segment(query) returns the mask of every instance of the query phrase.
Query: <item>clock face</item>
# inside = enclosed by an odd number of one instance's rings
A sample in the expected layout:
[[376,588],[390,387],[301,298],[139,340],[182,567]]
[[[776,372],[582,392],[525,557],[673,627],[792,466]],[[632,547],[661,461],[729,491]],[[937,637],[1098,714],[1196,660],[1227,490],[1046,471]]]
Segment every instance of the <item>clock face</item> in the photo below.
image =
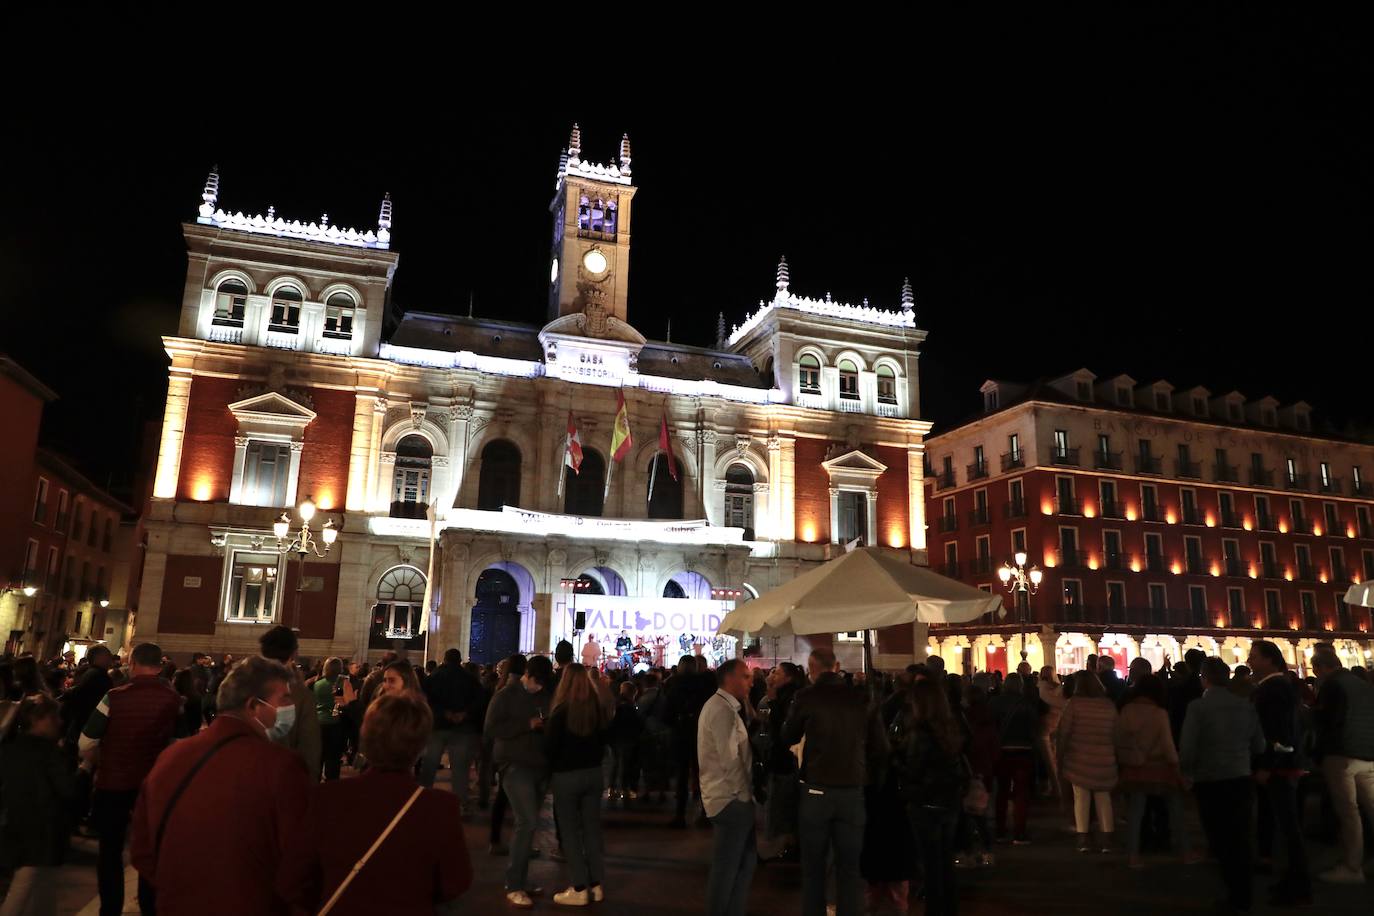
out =
[[599,275],[604,273],[608,267],[608,262],[606,256],[598,249],[594,248],[587,251],[584,255],[582,261],[584,268],[590,273],[594,275]]
[[553,284],[557,282],[559,273],[559,260],[555,257],[552,261],[550,276],[550,283]]

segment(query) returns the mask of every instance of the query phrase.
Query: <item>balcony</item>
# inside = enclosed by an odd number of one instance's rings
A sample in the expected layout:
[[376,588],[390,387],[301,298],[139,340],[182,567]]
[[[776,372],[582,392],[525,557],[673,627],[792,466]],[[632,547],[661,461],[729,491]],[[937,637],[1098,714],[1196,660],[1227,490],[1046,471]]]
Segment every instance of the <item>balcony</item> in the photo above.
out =
[[1057,447],[1051,447],[1051,464],[1077,467],[1080,464],[1079,457],[1080,448],[1076,447],[1061,448]]
[[1180,513],[1183,524],[1192,525],[1203,525],[1203,519],[1199,509],[1195,506],[1183,506]]
[[1187,461],[1179,459],[1175,461],[1175,476],[1180,478],[1197,479],[1202,479],[1201,463],[1194,461]]
[[1100,513],[1101,517],[1109,519],[1124,519],[1124,511],[1120,503],[1113,499],[1102,499],[1100,507]]
[[990,524],[990,514],[987,506],[975,508],[969,512],[969,521],[972,526],[978,526]]
[[55,531],[62,532],[67,529],[69,518],[69,513],[61,513],[57,515],[54,524]]
[[1224,572],[1227,577],[1238,578],[1244,578],[1248,576],[1248,572],[1243,563],[1239,558],[1228,557],[1224,559]]
[[242,344],[244,332],[241,326],[237,327],[223,326],[217,324],[211,326],[207,335],[207,339],[213,342],[232,344]]
[[1091,615],[1087,608],[1080,604],[1065,603],[1062,607],[1062,616],[1064,622],[1073,623],[1083,623],[1090,622]]
[[1344,583],[1349,581],[1349,571],[1344,561],[1337,557],[1332,557],[1331,581],[1335,583]]
[[1015,500],[1004,503],[1004,517],[1011,519],[1025,518],[1027,514],[1025,500]]
[[1087,568],[1087,555],[1085,552],[1076,550],[1061,550],[1057,552],[1058,566],[1064,569],[1073,570],[1081,570]]
[[1318,492],[1330,494],[1338,494],[1342,492],[1342,483],[1341,478],[1333,477],[1329,477],[1318,482]]
[[1310,475],[1305,473],[1297,473],[1285,476],[1285,485],[1286,489],[1296,491],[1310,491]]
[[1001,470],[1005,472],[1014,469],[1025,468],[1025,457],[1023,452],[1015,452],[1001,454]]
[[1080,516],[1083,514],[1081,500],[1075,497],[1055,497],[1055,513],[1061,515],[1069,515]]
[[1273,487],[1274,483],[1274,470],[1260,467],[1251,467],[1249,470],[1249,484],[1257,486]]
[[1157,627],[1165,627],[1169,626],[1170,612],[1168,608],[1164,607],[1148,607],[1135,613],[1137,619],[1150,626]]
[[858,399],[856,395],[851,396],[842,394],[838,402],[838,408],[840,412],[853,413],[863,413],[863,408],[862,402]]
[[1242,528],[1240,516],[1233,510],[1222,510],[1219,514],[1220,525],[1225,528]]
[[979,556],[970,561],[970,573],[974,575],[990,575],[993,571],[993,562],[991,556]]
[[1198,555],[1185,555],[1185,570],[1187,574],[1194,575],[1206,575],[1210,571],[1204,559]]
[[1281,609],[1269,610],[1266,614],[1265,622],[1268,629],[1278,630],[1283,629],[1288,629],[1289,620]]
[[1290,532],[1293,533],[1311,533],[1311,520],[1304,514],[1292,514]]
[[1276,561],[1262,560],[1260,563],[1260,577],[1266,579],[1284,579],[1283,570]]
[[1118,551],[1114,552],[1104,551],[1102,563],[1102,568],[1106,570],[1121,570],[1125,568],[1125,559],[1123,554]]
[[954,562],[946,562],[939,567],[941,575],[951,578],[959,578],[960,574],[960,563],[956,561]]
[[1124,625],[1128,623],[1130,615],[1127,608],[1122,605],[1118,605],[1108,604],[1103,613],[1103,623],[1110,625]]
[[1308,563],[1298,563],[1295,570],[1294,581],[1309,583],[1317,581],[1317,573],[1315,567]]
[[989,476],[988,467],[986,462],[975,462],[966,466],[968,481],[986,478]]
[[877,404],[877,415],[881,417],[895,418],[901,414],[898,405],[894,402],[879,400]]
[[1364,517],[1357,520],[1357,533],[1359,538],[1364,539],[1374,539],[1374,523]]
[[1166,571],[1165,561],[1162,554],[1150,553],[1145,554],[1145,570],[1151,572],[1157,572],[1161,573]]
[[1137,455],[1135,458],[1135,467],[1136,473],[1154,475],[1163,475],[1161,458],[1149,455]]
[[1161,507],[1156,503],[1147,503],[1142,506],[1140,519],[1143,521],[1152,522],[1160,522],[1164,521],[1163,513]]
[[1374,485],[1367,481],[1357,481],[1352,479],[1350,486],[1350,491],[1352,496],[1361,497],[1374,497]]
[[943,533],[947,533],[957,531],[958,527],[958,520],[957,515],[952,514],[948,515],[942,515],[938,517],[938,530]]
[[1214,464],[1214,478],[1216,482],[1239,483],[1240,481],[1238,466],[1225,464]]
[[1117,452],[1103,451],[1099,450],[1094,452],[1094,468],[1100,470],[1114,470],[1118,471],[1122,470],[1122,452]]
[[954,472],[951,470],[946,472],[943,471],[935,475],[936,487],[937,490],[942,490],[954,487],[956,485]]
[[1272,532],[1277,531],[1277,527],[1273,517],[1268,512],[1256,511],[1256,526],[1259,531]]

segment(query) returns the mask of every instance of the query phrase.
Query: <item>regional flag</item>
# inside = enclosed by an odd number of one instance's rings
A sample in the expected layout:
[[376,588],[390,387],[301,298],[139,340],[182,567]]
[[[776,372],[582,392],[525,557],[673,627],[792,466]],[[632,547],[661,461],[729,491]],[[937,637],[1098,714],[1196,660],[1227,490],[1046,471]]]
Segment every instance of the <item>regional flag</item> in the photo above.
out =
[[617,399],[618,403],[610,449],[612,460],[619,462],[623,460],[633,445],[627,408],[622,389],[617,391]]
[[580,474],[580,465],[583,459],[583,452],[578,431],[576,427],[572,411],[569,410],[565,451],[565,466]]
[[673,480],[678,482],[679,476],[674,454],[671,445],[665,410],[661,417],[661,423],[658,446],[660,451],[665,453],[668,470]]

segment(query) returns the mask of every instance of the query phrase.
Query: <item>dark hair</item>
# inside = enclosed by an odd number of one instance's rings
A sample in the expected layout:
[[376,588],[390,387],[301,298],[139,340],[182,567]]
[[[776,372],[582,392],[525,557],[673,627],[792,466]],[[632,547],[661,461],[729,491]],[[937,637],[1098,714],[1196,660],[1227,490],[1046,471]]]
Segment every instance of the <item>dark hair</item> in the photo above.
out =
[[60,716],[61,708],[56,700],[47,694],[37,693],[24,698],[17,711],[15,722],[18,732],[27,734],[39,722],[51,716]]
[[553,665],[546,656],[536,655],[527,660],[525,674],[533,679],[543,687],[547,687],[553,679]]
[[1186,666],[1192,673],[1196,674],[1201,671],[1202,665],[1207,656],[1203,650],[1196,648],[1191,648],[1184,653],[1184,662]]
[[133,649],[130,659],[132,664],[141,667],[162,667],[162,651],[158,645],[153,643],[142,643]]
[[98,657],[109,657],[113,654],[107,645],[96,645],[91,647],[86,654],[85,659],[88,663],[93,663]]
[[1224,685],[1228,683],[1231,677],[1231,671],[1222,659],[1214,656],[1205,658],[1201,667],[1201,674],[1208,682],[1218,685]]
[[370,765],[380,769],[407,771],[413,766],[428,742],[433,724],[432,714],[426,701],[413,695],[381,695],[368,706],[360,730],[359,749]]
[[942,748],[950,755],[958,754],[962,747],[963,738],[942,687],[927,680],[914,683],[908,694],[908,707],[915,720],[929,728]]
[[259,639],[261,656],[284,663],[289,661],[298,650],[299,644],[297,636],[289,627],[282,625],[277,625],[268,630]]
[[824,647],[813,648],[810,654],[810,658],[814,659],[823,668],[827,670],[832,670],[836,663],[836,658],[835,653],[831,649]]
[[1018,673],[1012,673],[1007,675],[1003,681],[1002,688],[1002,693],[1014,696],[1021,696],[1024,692],[1024,677]]
[[564,666],[572,662],[574,657],[574,652],[573,645],[565,639],[559,641],[555,648],[554,659],[560,667]]
[[1072,698],[1096,698],[1105,696],[1105,688],[1095,672],[1084,670],[1075,673],[1072,680],[1073,684]]
[[716,672],[716,676],[718,684],[723,684],[726,678],[735,674],[741,668],[747,665],[742,659],[734,658],[728,660],[719,666]]
[[460,650],[456,648],[449,648],[444,654],[443,660],[444,664],[462,664],[462,655]]
[[1251,646],[1251,651],[1256,653],[1266,660],[1278,671],[1282,672],[1287,671],[1287,664],[1280,649],[1274,642],[1267,640],[1255,640]]
[[1138,679],[1133,688],[1136,696],[1150,700],[1163,709],[1166,705],[1166,693],[1163,680],[1155,674],[1148,674]]
[[507,676],[513,678],[519,678],[525,673],[527,666],[527,659],[525,655],[517,653],[508,657],[507,662]]
[[804,669],[794,663],[783,661],[777,666],[782,669],[788,682],[796,686],[802,686],[805,682],[806,673]]
[[689,654],[685,654],[680,657],[677,667],[681,673],[693,673],[696,669],[696,660],[695,656]]

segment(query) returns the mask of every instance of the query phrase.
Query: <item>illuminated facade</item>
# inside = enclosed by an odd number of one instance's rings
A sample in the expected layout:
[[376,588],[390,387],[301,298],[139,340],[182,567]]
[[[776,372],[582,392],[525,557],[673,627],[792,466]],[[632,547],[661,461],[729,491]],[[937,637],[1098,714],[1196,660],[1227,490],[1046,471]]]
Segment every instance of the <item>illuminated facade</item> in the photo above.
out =
[[1217,395],[1203,388],[1177,389],[1164,380],[1142,385],[1126,375],[1102,379],[1083,369],[1034,386],[989,380],[982,388],[985,409],[979,416],[927,440],[927,510],[931,567],[974,585],[1001,592],[997,570],[1019,550],[1044,572],[1044,582],[1028,604],[1007,598],[1005,616],[973,624],[932,629],[930,651],[942,654],[953,669],[1004,670],[1019,663],[1023,630],[1029,662],[1073,671],[1089,652],[1113,654],[1120,668],[1137,655],[1158,664],[1196,646],[1233,664],[1247,656],[1251,639],[1273,639],[1301,672],[1316,641],[1332,641],[1347,665],[1370,663],[1370,609],[1344,604],[1348,586],[1374,576],[1374,446],[1313,433],[1310,408],[1302,402],[1282,408],[1272,397],[1249,401],[1237,391]]
[[[712,589],[763,592],[826,559],[854,538],[899,550],[924,563],[923,468],[917,353],[921,340],[909,284],[891,310],[792,294],[788,265],[779,263],[772,296],[730,334],[721,316],[715,347],[703,348],[647,339],[634,328],[627,284],[634,194],[628,137],[609,166],[585,161],[576,129],[560,159],[553,200],[547,323],[541,327],[494,318],[388,310],[397,253],[391,249],[391,202],[384,201],[376,228],[364,231],[227,212],[219,207],[219,177],[210,175],[198,221],[184,225],[190,263],[178,335],[164,338],[172,364],[151,512],[139,633],[174,651],[247,651],[268,623],[298,626],[305,655],[359,655],[403,644],[410,649],[457,646],[481,660],[505,645],[542,652],[573,631],[573,594],[592,631],[632,630],[678,654],[681,636],[707,637],[725,607]],[[271,522],[308,496],[343,531],[329,556],[305,565],[277,557]],[[620,391],[629,414],[634,445],[620,463],[607,454]],[[914,656],[915,628],[880,634],[879,652],[895,663]],[[583,446],[583,465],[560,484],[570,416]],[[435,505],[438,550],[430,583],[428,504]],[[665,417],[678,479],[658,448]],[[427,583],[436,595],[430,620],[420,610]]]

